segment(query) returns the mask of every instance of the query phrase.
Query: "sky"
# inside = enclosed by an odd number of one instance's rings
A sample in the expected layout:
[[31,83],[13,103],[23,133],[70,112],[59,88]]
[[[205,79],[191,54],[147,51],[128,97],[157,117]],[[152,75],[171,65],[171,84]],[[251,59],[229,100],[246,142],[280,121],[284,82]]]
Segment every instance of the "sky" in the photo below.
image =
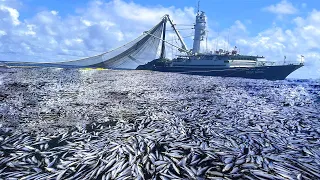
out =
[[[77,59],[94,55],[116,48],[134,39],[157,24],[165,14],[169,14],[184,37],[192,34],[191,26],[183,26],[194,24],[198,0],[154,0],[150,1],[142,0],[7,0],[0,0],[0,60],[9,61],[28,61],[45,62]],[[288,78],[320,78],[320,1],[306,0],[202,0],[200,4],[200,10],[206,13],[208,20],[208,38],[204,50],[214,50],[218,48],[230,49],[235,46],[239,48],[242,54],[266,56],[266,60],[282,63],[286,55],[286,61],[299,62],[303,54],[305,66],[291,74]],[[186,37],[188,48],[192,48],[192,37]]]

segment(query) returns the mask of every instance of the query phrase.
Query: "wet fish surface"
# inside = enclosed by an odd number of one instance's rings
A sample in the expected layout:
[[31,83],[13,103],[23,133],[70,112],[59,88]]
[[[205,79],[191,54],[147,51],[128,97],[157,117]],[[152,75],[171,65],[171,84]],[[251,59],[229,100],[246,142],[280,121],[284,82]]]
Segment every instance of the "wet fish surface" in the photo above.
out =
[[0,179],[152,179],[320,179],[320,80],[296,80],[274,81],[234,78],[206,77],[144,71],[78,70],[73,69],[31,68],[29,69],[1,69],[0,77]]

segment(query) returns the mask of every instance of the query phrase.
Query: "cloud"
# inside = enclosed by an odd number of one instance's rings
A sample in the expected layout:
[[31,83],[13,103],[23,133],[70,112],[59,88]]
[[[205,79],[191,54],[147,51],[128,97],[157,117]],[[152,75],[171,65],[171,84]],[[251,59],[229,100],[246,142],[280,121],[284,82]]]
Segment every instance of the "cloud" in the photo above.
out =
[[266,11],[279,15],[286,15],[295,14],[299,11],[292,5],[293,4],[285,0],[282,0],[281,2],[275,5],[271,5],[262,9],[265,11]]
[[19,12],[15,9],[2,5],[0,5],[1,18],[2,24],[7,23],[11,24],[15,26],[19,25],[20,23],[19,19],[18,21],[19,16]]

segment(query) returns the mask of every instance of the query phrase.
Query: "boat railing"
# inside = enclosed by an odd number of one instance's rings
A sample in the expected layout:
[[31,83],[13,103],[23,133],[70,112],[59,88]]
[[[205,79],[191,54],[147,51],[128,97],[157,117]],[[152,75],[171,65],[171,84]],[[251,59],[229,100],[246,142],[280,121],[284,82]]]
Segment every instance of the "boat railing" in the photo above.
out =
[[177,58],[172,60],[174,61],[172,62],[184,62],[188,60],[188,58]]
[[303,65],[303,62],[291,61],[280,62],[264,61],[258,61],[257,64],[257,66],[273,66],[288,65]]

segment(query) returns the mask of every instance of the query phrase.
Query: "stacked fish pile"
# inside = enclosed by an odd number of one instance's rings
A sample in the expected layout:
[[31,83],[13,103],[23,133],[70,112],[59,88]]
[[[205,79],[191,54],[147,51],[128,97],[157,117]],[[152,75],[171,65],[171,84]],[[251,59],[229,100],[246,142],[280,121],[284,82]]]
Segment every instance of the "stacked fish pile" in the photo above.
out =
[[[0,141],[1,145],[0,172],[2,178],[33,179],[143,179],[213,179],[221,178],[230,179],[240,178],[253,179],[261,178],[276,179],[320,179],[319,156],[319,139],[311,135],[299,134],[303,137],[295,136],[283,138],[277,134],[265,130],[258,125],[253,128],[245,128],[236,130],[217,128],[206,129],[207,125],[198,129],[186,128],[186,132],[176,136],[163,129],[163,121],[153,122],[146,120],[134,125],[120,124],[113,126],[106,124],[90,124],[84,129],[74,129],[64,134],[49,134],[29,135],[7,131],[1,133]],[[228,130],[231,135],[223,133]]]
[[[71,107],[65,107],[66,111],[74,110],[83,104],[83,96],[94,104],[94,98],[99,98],[100,102],[91,111],[100,111],[107,106],[111,111],[104,109],[110,115],[96,120],[86,119],[82,125],[75,124],[64,127],[65,131],[34,130],[10,127],[5,118],[13,117],[2,114],[4,125],[0,129],[0,178],[9,179],[320,179],[320,116],[315,98],[311,93],[319,89],[305,89],[300,86],[288,86],[283,82],[265,82],[264,88],[254,89],[260,85],[255,81],[247,80],[191,77],[182,75],[172,77],[167,74],[147,74],[150,79],[146,81],[145,74],[135,74],[134,78],[130,79],[135,72],[124,72],[122,80],[105,82],[96,76],[88,77],[86,91],[79,88],[77,93],[66,93],[70,90],[70,84],[62,91],[47,91],[53,85],[43,85],[48,93],[41,97],[46,97],[46,107],[69,103]],[[40,114],[38,121],[48,122],[60,117],[67,118],[61,111],[50,111],[51,115],[48,120],[48,113]],[[3,101],[10,107],[10,94],[3,97]],[[37,83],[31,86],[27,83],[26,87],[19,87],[23,92],[27,88],[34,88]],[[19,122],[26,125],[31,123],[27,117]],[[118,88],[118,91],[107,89],[106,84]],[[74,99],[78,92],[82,98]],[[32,89],[39,95],[41,90]],[[117,103],[118,110],[113,107]],[[276,92],[271,96],[267,93]],[[22,112],[16,110],[17,115]]]

